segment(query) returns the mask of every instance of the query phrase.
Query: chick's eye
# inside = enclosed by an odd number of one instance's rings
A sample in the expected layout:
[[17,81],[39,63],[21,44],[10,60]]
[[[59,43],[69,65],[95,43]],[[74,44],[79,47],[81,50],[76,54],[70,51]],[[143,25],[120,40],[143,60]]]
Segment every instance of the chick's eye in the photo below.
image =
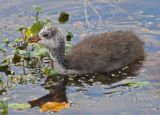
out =
[[46,32],[44,35],[43,33],[43,37],[48,37],[48,34]]

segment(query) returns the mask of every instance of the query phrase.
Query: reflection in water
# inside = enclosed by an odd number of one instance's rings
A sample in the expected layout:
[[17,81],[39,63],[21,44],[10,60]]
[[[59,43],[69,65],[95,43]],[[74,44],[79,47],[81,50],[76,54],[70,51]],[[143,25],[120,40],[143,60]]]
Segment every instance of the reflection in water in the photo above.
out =
[[[120,70],[112,72],[113,73],[103,74],[88,75],[80,76],[58,76],[51,78],[47,78],[44,84],[43,83],[44,88],[50,91],[50,93],[44,96],[34,100],[27,102],[32,106],[30,107],[34,107],[39,106],[42,112],[57,112],[63,109],[69,108],[70,106],[66,94],[66,86],[75,86],[84,87],[84,84],[91,85],[92,85],[97,82],[99,82],[102,84],[106,84],[110,85],[111,84],[122,80],[129,76],[133,76],[137,74],[139,69],[143,64],[144,57],[140,59],[131,64],[126,67],[125,67]],[[113,88],[121,86],[127,86],[127,84],[122,84],[117,86],[111,87],[109,88]]]
[[53,112],[51,111],[57,112],[63,109],[68,108],[69,108],[70,105],[69,105],[66,95],[66,87],[68,80],[67,76],[66,78],[65,76],[63,80],[63,77],[57,76],[56,78],[55,76],[53,80],[52,78],[52,81],[49,79],[46,80],[44,85],[45,89],[51,90],[50,91],[50,93],[46,95],[35,100],[34,100],[27,102],[31,104],[31,107],[39,106],[42,112]]

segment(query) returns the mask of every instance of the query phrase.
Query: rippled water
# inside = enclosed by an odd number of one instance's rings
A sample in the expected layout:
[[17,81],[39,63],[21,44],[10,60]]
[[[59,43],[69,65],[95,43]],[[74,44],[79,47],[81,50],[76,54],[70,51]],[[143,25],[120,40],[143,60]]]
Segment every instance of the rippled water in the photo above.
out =
[[[152,115],[160,115],[160,83],[160,34],[160,1],[156,0],[152,1],[150,0],[145,0],[141,1],[137,0],[132,1],[126,0],[119,0],[118,4],[117,4],[111,0],[91,0],[92,5],[96,8],[100,15],[103,23],[99,23],[99,19],[95,12],[89,7],[87,7],[88,17],[90,24],[89,28],[85,22],[84,7],[83,0],[56,0],[52,1],[48,0],[4,0],[0,0],[0,42],[4,36],[12,40],[18,36],[17,30],[18,26],[31,24],[33,20],[31,18],[34,14],[32,6],[35,5],[39,5],[43,7],[43,12],[40,16],[42,19],[47,18],[51,19],[57,25],[57,18],[59,12],[64,11],[71,13],[71,17],[68,23],[64,25],[58,25],[59,26],[74,33],[73,43],[75,44],[80,38],[81,35],[89,33],[94,33],[112,30],[117,30],[122,29],[126,30],[130,29],[135,31],[145,43],[145,60],[141,66],[143,66],[133,74],[126,76],[119,77],[99,75],[100,76],[81,77],[83,78],[72,77],[64,79],[60,78],[46,81],[43,79],[36,84],[29,83],[25,85],[18,85],[15,89],[0,97],[8,97],[10,98],[9,102],[27,102],[39,98],[38,101],[45,101],[44,97],[54,96],[54,92],[60,92],[57,98],[71,103],[71,107],[60,112],[57,114],[74,115],[98,115],[96,114],[105,115],[141,115],[145,114]],[[9,111],[9,115],[29,115],[52,114],[50,113],[43,113],[39,112],[39,108],[36,106],[25,111],[19,111],[11,109]],[[130,81],[146,82],[150,84],[142,87],[130,87],[126,84]],[[46,85],[51,82],[54,85]],[[58,82],[58,85],[54,84]]]

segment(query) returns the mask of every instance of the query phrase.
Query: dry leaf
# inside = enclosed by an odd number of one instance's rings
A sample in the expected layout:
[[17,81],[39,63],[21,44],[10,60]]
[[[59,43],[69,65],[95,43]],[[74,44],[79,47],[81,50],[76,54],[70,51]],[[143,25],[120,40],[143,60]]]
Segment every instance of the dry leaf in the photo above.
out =
[[48,103],[43,103],[45,104],[41,105],[41,107],[40,111],[43,112],[58,112],[62,110],[62,109],[66,109],[70,107],[70,104],[66,102],[46,102]]

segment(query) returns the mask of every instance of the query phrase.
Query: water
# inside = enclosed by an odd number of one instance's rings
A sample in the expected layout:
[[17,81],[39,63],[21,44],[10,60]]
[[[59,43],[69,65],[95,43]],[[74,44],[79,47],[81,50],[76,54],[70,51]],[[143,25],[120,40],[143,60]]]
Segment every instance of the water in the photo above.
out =
[[[32,5],[39,5],[43,8],[43,12],[40,15],[41,19],[48,18],[52,20],[57,25],[74,33],[73,44],[77,43],[79,39],[79,36],[88,33],[93,33],[106,31],[123,29],[124,30],[134,30],[141,38],[145,43],[145,60],[141,68],[133,74],[126,76],[119,77],[99,75],[99,76],[81,77],[83,78],[72,77],[64,79],[62,78],[56,78],[45,82],[43,78],[35,84],[29,83],[23,85],[19,84],[14,90],[8,92],[8,94],[0,96],[1,97],[10,97],[9,103],[13,102],[24,103],[39,98],[38,101],[42,103],[43,102],[51,97],[58,95],[57,99],[64,101],[68,101],[71,105],[71,107],[56,114],[72,115],[70,114],[83,115],[95,115],[99,114],[104,115],[141,115],[145,114],[152,115],[159,115],[160,101],[160,90],[159,92],[160,72],[160,30],[160,1],[156,0],[153,1],[149,0],[143,0],[141,1],[137,0],[131,1],[123,0],[119,0],[118,4],[110,0],[92,0],[91,3],[98,11],[102,19],[102,24],[99,23],[99,19],[95,12],[89,7],[87,7],[88,17],[91,26],[86,26],[85,19],[83,1],[67,0],[56,0],[52,1],[48,0],[42,1],[44,0],[35,1],[37,0],[0,0],[0,20],[1,18],[0,27],[0,41],[6,37],[13,41],[18,35],[17,28],[22,25],[30,25],[34,20],[30,18],[34,15]],[[25,111],[20,111],[12,109],[9,109],[9,115],[37,115],[44,114],[48,115],[52,113],[43,113],[39,112],[39,107],[35,106],[36,107],[28,109]],[[70,12],[71,17],[68,23],[64,25],[58,25],[57,22],[58,13],[62,11]],[[143,82],[148,83],[141,87],[131,87],[127,85],[129,81]],[[6,75],[1,73],[2,77]]]

